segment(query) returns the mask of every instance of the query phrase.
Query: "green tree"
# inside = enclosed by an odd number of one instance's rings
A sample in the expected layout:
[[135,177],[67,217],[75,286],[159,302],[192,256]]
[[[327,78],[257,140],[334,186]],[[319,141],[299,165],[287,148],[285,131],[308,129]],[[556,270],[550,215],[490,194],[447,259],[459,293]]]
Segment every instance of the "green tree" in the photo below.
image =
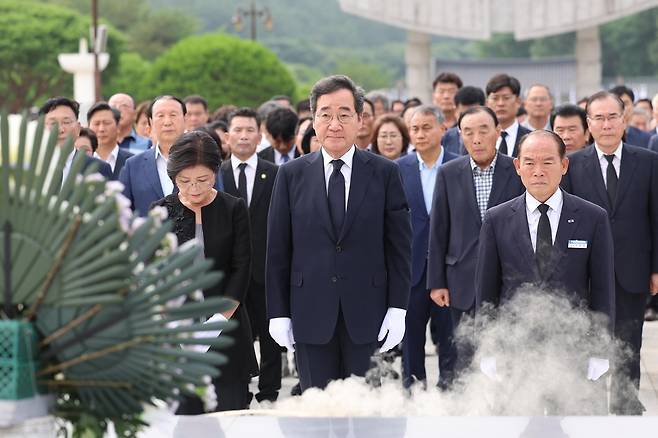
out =
[[206,35],[188,37],[175,44],[154,62],[150,78],[153,94],[171,93],[181,96],[192,94],[202,94],[208,101],[211,108],[230,103],[241,106],[255,106],[277,94],[294,95],[296,87],[295,81],[287,69],[270,50],[257,43],[224,34],[204,34]]
[[391,86],[393,82],[392,74],[385,66],[378,64],[370,63],[366,63],[357,58],[346,58],[337,62],[334,73],[347,75],[356,83],[367,91],[376,89],[387,88]]
[[152,99],[151,86],[148,79],[151,71],[151,63],[143,59],[139,54],[132,52],[121,53],[118,62],[118,69],[103,86],[103,95],[107,97],[120,92],[130,94],[136,102]]
[[[78,52],[79,38],[89,36],[89,19],[73,11],[62,7],[15,0],[5,0],[0,3],[0,64],[3,68],[0,72],[0,106],[8,108],[11,112],[18,112],[25,108],[41,104],[46,97],[61,94],[72,94],[72,76],[60,68],[57,59],[59,53]],[[116,59],[125,41],[116,30],[110,29],[108,51],[112,59]],[[111,61],[105,74],[111,75],[117,67],[117,63]]]

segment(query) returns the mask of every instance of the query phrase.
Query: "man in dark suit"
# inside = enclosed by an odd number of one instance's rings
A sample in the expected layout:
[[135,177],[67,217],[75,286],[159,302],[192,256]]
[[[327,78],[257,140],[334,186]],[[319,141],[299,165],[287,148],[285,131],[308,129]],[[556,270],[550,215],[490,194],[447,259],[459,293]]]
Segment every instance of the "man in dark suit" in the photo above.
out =
[[625,125],[623,117],[624,104],[616,95],[606,92],[600,92],[591,96],[587,103],[588,126],[595,143],[571,155],[569,171],[563,181],[563,186],[568,192],[597,204],[608,211],[614,239],[616,304],[615,336],[631,348],[633,356],[616,367],[611,390],[611,412],[621,414],[642,414],[643,407],[637,398],[640,378],[640,355],[644,310],[649,291],[654,295],[658,290],[658,197],[658,155],[645,149],[622,143]]
[[259,157],[272,163],[281,165],[301,155],[295,144],[296,132],[298,121],[298,117],[292,109],[285,107],[277,107],[268,113],[265,124],[271,145],[258,153]]
[[[488,210],[481,229],[475,280],[476,286],[476,313],[498,312],[500,306],[513,297],[524,286],[529,284],[539,289],[534,293],[562,293],[576,306],[604,315],[606,324],[592,326],[593,336],[600,337],[611,331],[615,309],[615,296],[613,278],[614,255],[611,230],[605,210],[594,204],[564,192],[559,185],[562,177],[567,171],[569,160],[566,156],[566,147],[558,135],[550,131],[537,130],[522,139],[519,145],[519,157],[513,162],[526,190],[524,194]],[[609,360],[602,351],[601,357],[590,357],[583,377],[596,382],[609,368]],[[497,377],[495,356],[481,360],[482,372],[493,378]],[[603,411],[605,398],[602,392],[596,402]],[[494,309],[482,307],[484,304],[492,305]]]
[[[124,195],[130,200],[133,211],[140,216],[146,216],[152,203],[174,192],[175,188],[167,173],[167,162],[170,148],[179,137],[184,133],[186,108],[183,102],[177,97],[169,95],[163,95],[155,98],[152,102],[147,113],[152,129],[152,134],[156,142],[154,147],[130,158],[126,162],[119,176],[119,180],[124,186]],[[215,179],[215,190],[224,190],[220,171]]]
[[410,137],[416,149],[416,153],[404,156],[397,161],[411,212],[413,237],[412,244],[412,275],[411,288],[406,318],[405,338],[402,349],[403,353],[403,385],[408,388],[416,381],[420,381],[426,387],[425,344],[427,324],[431,317],[434,321],[439,341],[438,345],[439,363],[439,387],[446,388],[451,384],[456,358],[452,346],[452,323],[448,309],[439,309],[431,300],[426,285],[427,258],[430,215],[437,171],[445,163],[458,156],[445,150],[440,143],[445,130],[443,115],[438,107],[427,105],[416,107],[410,122]]
[[516,157],[518,144],[520,140],[523,136],[531,131],[519,124],[516,115],[521,103],[520,95],[521,87],[520,83],[517,79],[506,74],[500,74],[491,78],[487,84],[485,90],[487,97],[487,105],[495,112],[501,127],[501,133],[496,145],[497,150],[502,154]]
[[627,144],[644,148],[648,148],[651,138],[651,134],[635,127],[629,124],[632,117],[634,106],[634,102],[635,98],[634,93],[630,88],[623,85],[619,85],[610,89],[610,93],[614,94],[623,102],[624,106],[623,117],[626,128],[624,141]]
[[[474,280],[480,227],[486,210],[521,194],[524,190],[513,164],[513,159],[496,151],[496,142],[501,132],[495,113],[488,107],[479,106],[467,110],[461,114],[458,125],[469,155],[454,160],[442,167],[438,172],[431,215],[428,262],[427,288],[431,290],[431,298],[439,306],[450,309],[454,328],[458,327],[464,315],[473,316],[475,300],[475,285]],[[466,341],[459,344],[456,371],[464,370],[471,361],[472,350]]]
[[260,141],[260,125],[256,111],[249,108],[241,108],[230,113],[228,117],[228,131],[225,137],[231,152],[231,158],[222,163],[221,168],[226,193],[244,199],[248,206],[251,228],[252,252],[252,276],[246,298],[246,306],[254,337],[259,337],[260,355],[259,392],[255,398],[260,402],[264,400],[272,402],[276,401],[281,385],[281,347],[269,336],[265,294],[265,264],[267,233],[267,220],[271,196],[277,171],[277,166],[257,156],[256,149]]
[[311,106],[314,117],[313,125],[322,149],[289,162],[279,168],[270,206],[266,268],[266,286],[270,334],[278,344],[297,351],[297,362],[302,390],[312,387],[325,387],[330,381],[355,375],[363,377],[370,366],[370,360],[380,341],[386,339],[379,351],[387,351],[402,341],[410,286],[411,234],[409,211],[398,166],[385,158],[357,149],[354,144],[363,111],[363,92],[346,76],[338,75],[320,79],[311,90]]
[[[471,86],[464,86],[458,90],[454,98],[457,111],[457,118],[469,108],[476,106],[481,106],[485,105],[485,97],[484,93],[480,88]],[[459,127],[456,125],[449,128],[441,140],[441,144],[445,150],[458,155],[465,155],[468,153],[464,146],[464,144],[460,134]]]
[[97,137],[98,141],[98,147],[94,153],[94,157],[104,161],[112,168],[112,179],[117,180],[122,169],[127,159],[134,155],[123,148],[122,150],[117,143],[118,137],[119,124],[121,116],[121,112],[117,109],[111,107],[107,102],[97,102],[91,107],[87,113],[87,119],[89,128],[93,130]]
[[[66,140],[70,138],[74,141],[80,134],[81,125],[78,121],[79,113],[79,103],[65,97],[55,97],[47,100],[40,109],[39,114],[44,117],[45,126],[49,129],[58,129],[57,146],[62,147]],[[112,178],[112,171],[109,165],[101,160],[84,155],[84,162],[79,172],[83,174],[89,169],[95,169],[104,177],[108,180]],[[53,175],[53,178],[63,183],[68,174],[77,151],[74,148],[68,156],[63,170],[62,175]]]

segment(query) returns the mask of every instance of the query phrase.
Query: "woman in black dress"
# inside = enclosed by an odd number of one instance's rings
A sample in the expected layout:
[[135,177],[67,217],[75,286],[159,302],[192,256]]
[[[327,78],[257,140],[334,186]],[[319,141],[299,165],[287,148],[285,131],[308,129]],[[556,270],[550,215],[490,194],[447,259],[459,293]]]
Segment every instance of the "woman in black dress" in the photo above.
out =
[[[231,300],[235,306],[223,313],[224,318],[238,321],[238,326],[227,334],[235,341],[233,345],[220,351],[229,358],[228,363],[219,367],[221,375],[213,380],[218,400],[217,411],[248,408],[251,398],[248,387],[250,379],[258,373],[248,316],[243,305],[250,277],[251,259],[250,231],[247,206],[243,200],[214,190],[215,178],[221,162],[218,147],[208,134],[201,132],[190,132],[181,136],[171,148],[167,165],[167,173],[179,190],[153,204],[166,207],[169,219],[174,223],[173,230],[181,244],[196,237],[198,241],[203,243],[204,256],[214,261],[213,270],[224,272],[224,278],[215,286],[203,291],[205,297],[223,296]],[[201,399],[184,397],[176,414],[187,415],[204,413]]]

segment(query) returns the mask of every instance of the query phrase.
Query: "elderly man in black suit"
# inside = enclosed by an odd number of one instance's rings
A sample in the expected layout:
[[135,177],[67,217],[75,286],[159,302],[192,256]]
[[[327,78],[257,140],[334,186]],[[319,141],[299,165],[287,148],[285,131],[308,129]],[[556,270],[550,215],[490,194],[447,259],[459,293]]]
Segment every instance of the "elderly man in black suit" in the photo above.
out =
[[[531,284],[541,288],[543,293],[563,293],[575,306],[604,315],[605,325],[592,325],[593,336],[602,336],[611,331],[615,310],[615,295],[613,277],[614,260],[612,235],[606,211],[597,205],[565,192],[558,186],[569,165],[565,145],[558,135],[549,131],[537,130],[523,138],[519,144],[519,155],[514,164],[526,189],[524,194],[487,211],[480,233],[480,243],[476,273],[476,312],[485,311],[482,306],[489,303],[496,309],[514,296],[524,285]],[[597,381],[609,368],[609,359],[605,357],[590,357],[582,377]],[[495,358],[483,358],[480,368],[488,375],[496,375]],[[601,392],[598,403],[601,407],[605,398]]]
[[595,143],[571,155],[569,170],[562,182],[563,186],[568,192],[597,204],[608,212],[614,239],[616,302],[615,336],[629,346],[633,352],[629,359],[619,364],[613,378],[611,412],[619,414],[641,414],[644,409],[637,397],[640,378],[640,354],[645,305],[649,292],[656,295],[658,287],[658,155],[651,151],[621,142],[625,127],[623,102],[614,94],[600,91],[589,98],[586,111],[589,129]]

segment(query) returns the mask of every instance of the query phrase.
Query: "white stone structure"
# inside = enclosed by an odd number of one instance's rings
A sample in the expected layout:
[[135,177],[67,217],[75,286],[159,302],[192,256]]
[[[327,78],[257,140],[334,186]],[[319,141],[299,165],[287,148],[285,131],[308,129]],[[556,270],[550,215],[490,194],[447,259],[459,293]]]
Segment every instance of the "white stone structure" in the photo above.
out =
[[431,84],[416,82],[430,76],[429,35],[438,35],[469,39],[486,40],[495,32],[513,32],[517,40],[529,39],[576,31],[577,83],[578,95],[585,95],[601,88],[601,55],[598,25],[657,6],[658,0],[409,0],[405,1],[391,0],[339,0],[341,8],[346,12],[408,30],[407,51],[407,86],[410,94],[429,101]]

